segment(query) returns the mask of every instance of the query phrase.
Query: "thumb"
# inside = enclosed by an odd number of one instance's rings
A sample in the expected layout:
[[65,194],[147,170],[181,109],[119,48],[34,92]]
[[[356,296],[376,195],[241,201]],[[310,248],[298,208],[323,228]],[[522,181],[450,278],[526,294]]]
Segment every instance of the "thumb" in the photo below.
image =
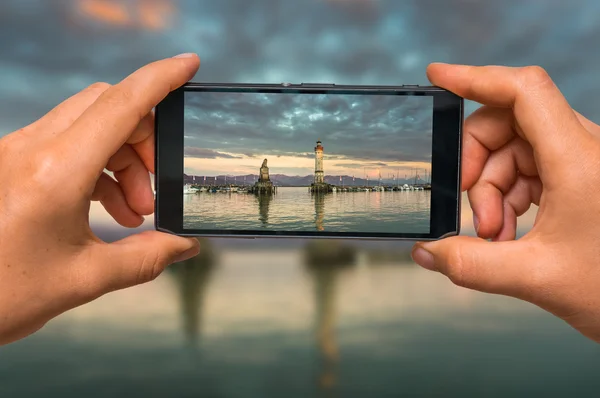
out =
[[99,245],[98,249],[102,251],[93,257],[100,259],[95,262],[94,279],[102,294],[148,282],[155,279],[168,265],[194,257],[199,253],[199,243],[197,239],[180,237],[173,235],[155,231],[146,231],[107,245]]
[[446,276],[456,285],[484,292],[500,294],[523,298],[532,287],[533,266],[537,256],[533,254],[533,246],[529,246],[523,241],[491,242],[478,238],[462,236],[457,236],[433,242],[416,243],[411,254],[416,263],[427,269],[440,272]]

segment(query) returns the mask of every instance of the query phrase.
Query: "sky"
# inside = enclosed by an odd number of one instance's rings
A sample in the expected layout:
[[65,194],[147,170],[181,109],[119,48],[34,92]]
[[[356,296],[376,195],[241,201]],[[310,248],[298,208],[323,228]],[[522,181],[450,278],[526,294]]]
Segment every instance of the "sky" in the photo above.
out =
[[[194,80],[209,82],[331,82],[341,84],[427,84],[425,66],[434,61],[479,64],[523,65],[538,64],[546,68],[575,108],[596,122],[600,121],[600,52],[597,45],[600,34],[600,2],[593,0],[314,0],[218,0],[1,0],[0,5],[0,135],[4,135],[38,118],[63,99],[96,81],[116,82],[147,62],[185,52],[195,51],[202,57],[202,66]],[[476,108],[477,104],[470,104],[469,112]]]
[[185,173],[201,176],[257,174],[263,159],[268,159],[270,173],[304,177],[315,171],[314,148],[319,139],[324,147],[324,167],[326,175],[353,175],[374,178],[381,174],[384,179],[390,174],[410,174],[414,168],[430,170],[432,136],[433,98],[389,95],[312,95],[290,94],[187,92],[186,96],[185,125]]
[[[0,137],[37,119],[59,102],[96,81],[115,83],[145,63],[184,52],[198,52],[203,63],[194,80],[204,82],[278,83],[285,82],[324,82],[342,84],[428,84],[425,73],[426,64],[436,61],[472,64],[540,65],[547,69],[574,108],[596,122],[600,122],[600,54],[598,42],[600,35],[600,2],[593,0],[443,0],[260,0],[1,0],[0,5]],[[467,115],[479,105],[468,102]]]

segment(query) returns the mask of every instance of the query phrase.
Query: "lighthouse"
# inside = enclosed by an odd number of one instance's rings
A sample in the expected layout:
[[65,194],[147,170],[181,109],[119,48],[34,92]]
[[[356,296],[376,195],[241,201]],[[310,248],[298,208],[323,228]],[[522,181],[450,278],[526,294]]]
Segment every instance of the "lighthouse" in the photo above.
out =
[[315,170],[314,181],[309,188],[309,192],[314,193],[329,193],[334,191],[335,187],[332,185],[325,183],[324,178],[323,155],[324,149],[320,140],[318,140],[314,149],[315,153]]
[[317,141],[316,146],[314,149],[315,153],[315,171],[314,184],[320,184],[324,183],[323,157],[323,152],[324,148],[321,144],[321,141]]

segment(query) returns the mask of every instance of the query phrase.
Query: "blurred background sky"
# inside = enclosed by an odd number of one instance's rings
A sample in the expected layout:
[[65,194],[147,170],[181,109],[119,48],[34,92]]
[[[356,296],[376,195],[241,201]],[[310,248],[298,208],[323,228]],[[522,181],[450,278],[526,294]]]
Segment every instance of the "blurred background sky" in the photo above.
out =
[[388,0],[264,0],[260,1],[232,0],[215,1],[209,0],[3,0],[0,4],[0,132],[7,133],[35,119],[66,97],[96,81],[116,82],[143,64],[184,52],[198,52],[203,64],[194,80],[210,82],[244,82],[277,83],[288,81],[333,82],[341,84],[426,84],[425,66],[435,61],[475,64],[541,65],[548,70],[575,108],[593,120],[599,120],[598,102],[600,95],[594,84],[600,59],[596,41],[600,35],[600,2],[592,0],[506,0],[501,2],[480,0]]
[[[213,396],[217,397],[276,396],[598,396],[600,355],[597,347],[551,316],[524,302],[455,288],[441,276],[417,268],[407,256],[408,244],[271,240],[203,240],[204,253],[194,261],[175,265],[152,284],[113,294],[55,319],[41,333],[0,350],[0,397],[74,396]],[[600,2],[593,0],[386,0],[197,0],[1,0],[0,5],[0,137],[36,119],[65,98],[97,81],[116,82],[147,62],[185,52],[198,52],[203,63],[194,80],[209,82],[331,82],[341,84],[427,84],[425,66],[434,61],[474,64],[540,65],[547,69],[575,109],[598,123],[600,119],[600,49]],[[98,206],[91,208],[93,228],[107,241],[132,233],[116,226]],[[472,234],[470,209],[464,200],[463,227],[466,234]],[[520,222],[521,233],[529,229],[536,213],[534,208]],[[153,227],[151,218],[138,230]],[[469,113],[478,106],[469,102]]]

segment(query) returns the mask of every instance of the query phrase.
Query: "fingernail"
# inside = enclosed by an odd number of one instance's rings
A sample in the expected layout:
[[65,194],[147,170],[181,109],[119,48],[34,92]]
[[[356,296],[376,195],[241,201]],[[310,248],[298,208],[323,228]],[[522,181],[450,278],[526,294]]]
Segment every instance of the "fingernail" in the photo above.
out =
[[476,214],[474,212],[473,215],[473,223],[475,230],[475,231],[478,235],[479,227],[479,220]]
[[197,56],[197,54],[193,53],[185,53],[172,57],[175,58],[191,58]]
[[171,264],[180,262],[185,261],[194,257],[199,254],[199,247],[193,247],[175,257],[175,258]]
[[411,254],[413,260],[419,265],[426,269],[433,271],[437,271],[434,262],[434,257],[431,253],[419,246]]

